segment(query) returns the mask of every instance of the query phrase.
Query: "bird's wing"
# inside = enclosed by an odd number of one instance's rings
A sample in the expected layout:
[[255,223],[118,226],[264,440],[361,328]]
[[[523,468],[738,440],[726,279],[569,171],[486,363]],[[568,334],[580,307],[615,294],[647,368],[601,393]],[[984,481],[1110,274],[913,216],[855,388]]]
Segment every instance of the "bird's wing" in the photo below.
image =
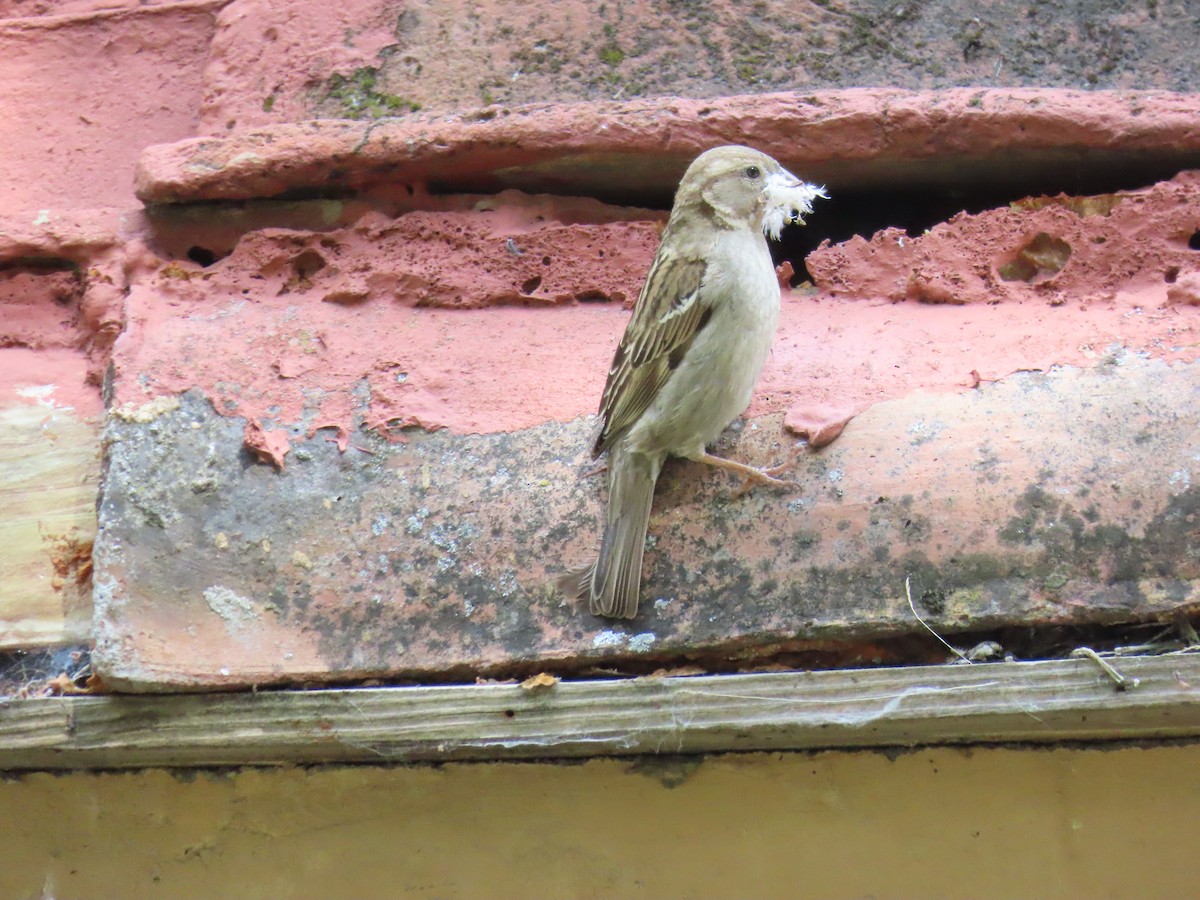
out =
[[671,373],[677,366],[690,343],[707,322],[711,311],[700,294],[707,266],[702,259],[685,257],[666,249],[660,249],[641,292],[631,321],[614,356],[600,405],[601,426],[592,452],[597,456],[605,451],[641,417]]

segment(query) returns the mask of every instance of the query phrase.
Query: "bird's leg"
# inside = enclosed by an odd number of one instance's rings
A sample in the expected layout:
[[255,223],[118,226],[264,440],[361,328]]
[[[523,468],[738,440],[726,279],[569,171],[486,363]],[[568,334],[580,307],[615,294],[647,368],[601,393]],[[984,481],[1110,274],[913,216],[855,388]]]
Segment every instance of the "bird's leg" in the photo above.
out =
[[761,469],[704,452],[701,456],[695,457],[695,461],[703,462],[741,475],[748,480],[741,493],[751,484],[763,484],[779,487],[791,488],[797,486],[795,482],[774,477],[792,465],[794,460],[774,467]]
[[608,467],[607,459],[599,459],[591,462],[579,473],[579,478],[590,478],[607,471]]

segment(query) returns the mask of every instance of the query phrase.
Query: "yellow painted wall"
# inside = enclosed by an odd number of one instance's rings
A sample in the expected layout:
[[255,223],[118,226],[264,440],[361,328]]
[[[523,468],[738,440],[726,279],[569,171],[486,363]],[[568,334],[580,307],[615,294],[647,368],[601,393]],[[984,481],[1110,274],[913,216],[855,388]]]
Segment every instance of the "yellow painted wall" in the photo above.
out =
[[0,898],[457,898],[993,898],[1183,898],[1200,896],[1200,745],[1149,748],[1021,750],[926,750],[890,758],[880,753],[763,754],[668,762],[595,761],[581,764],[457,764],[440,767],[247,770],[223,774],[171,772],[28,774],[0,783]]

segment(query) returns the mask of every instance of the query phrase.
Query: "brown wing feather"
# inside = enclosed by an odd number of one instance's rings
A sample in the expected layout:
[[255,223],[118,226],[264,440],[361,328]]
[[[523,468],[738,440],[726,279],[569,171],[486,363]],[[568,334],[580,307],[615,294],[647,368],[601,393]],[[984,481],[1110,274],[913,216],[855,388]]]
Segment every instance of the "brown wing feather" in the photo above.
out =
[[633,315],[614,357],[600,405],[601,427],[592,452],[597,456],[605,451],[638,420],[649,406],[678,361],[672,359],[673,352],[689,344],[708,316],[699,294],[706,267],[702,260],[687,258],[660,249],[641,292]]

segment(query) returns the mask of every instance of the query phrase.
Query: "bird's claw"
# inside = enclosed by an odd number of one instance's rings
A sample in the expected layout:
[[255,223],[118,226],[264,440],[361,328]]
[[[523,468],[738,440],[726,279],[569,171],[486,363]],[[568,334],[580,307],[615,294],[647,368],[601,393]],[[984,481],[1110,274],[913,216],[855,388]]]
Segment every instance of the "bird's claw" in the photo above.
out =
[[756,485],[761,484],[777,488],[794,489],[800,487],[800,482],[790,479],[784,479],[775,477],[789,470],[795,464],[795,458],[775,466],[754,470],[756,474],[747,473],[741,484],[732,494],[735,499],[741,497]]

